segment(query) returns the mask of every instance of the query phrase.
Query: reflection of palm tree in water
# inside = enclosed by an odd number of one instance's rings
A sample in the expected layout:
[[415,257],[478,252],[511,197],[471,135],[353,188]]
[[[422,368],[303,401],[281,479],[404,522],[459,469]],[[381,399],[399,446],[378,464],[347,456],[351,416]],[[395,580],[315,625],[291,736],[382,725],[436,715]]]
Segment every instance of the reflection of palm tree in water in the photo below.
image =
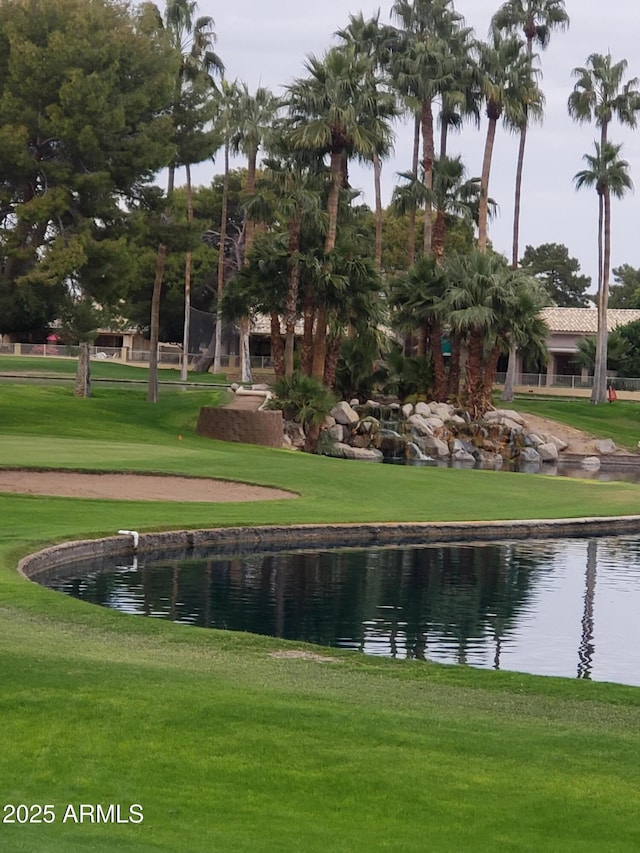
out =
[[597,568],[597,541],[591,539],[588,543],[587,558],[587,565],[585,581],[584,609],[581,623],[582,629],[581,640],[578,652],[579,661],[576,677],[590,680],[595,647],[593,642],[594,628],[594,604]]

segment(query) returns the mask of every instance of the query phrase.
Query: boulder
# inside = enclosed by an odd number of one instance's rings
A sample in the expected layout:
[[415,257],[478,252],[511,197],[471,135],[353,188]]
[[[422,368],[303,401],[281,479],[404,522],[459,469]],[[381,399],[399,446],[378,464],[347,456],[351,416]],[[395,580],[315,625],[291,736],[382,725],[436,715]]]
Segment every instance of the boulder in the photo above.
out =
[[513,410],[503,409],[496,409],[485,413],[483,417],[486,421],[506,419],[520,426],[525,426],[525,419],[517,412]]
[[461,448],[460,449],[453,451],[451,455],[452,460],[459,463],[464,463],[475,464],[476,460],[474,455]]
[[346,441],[350,434],[349,429],[342,425],[338,424],[334,424],[333,426],[328,429],[328,434],[336,441],[341,443]]
[[323,422],[322,426],[326,429],[330,429],[332,427],[336,425],[336,420],[330,415],[326,415],[323,421]]
[[425,436],[420,443],[421,446],[429,455],[440,459],[449,457],[449,447],[445,442],[433,436]]
[[431,413],[440,418],[444,421],[450,419],[454,412],[454,407],[448,404],[444,403],[433,403],[430,405]]
[[353,447],[345,444],[337,443],[332,449],[332,455],[337,456],[341,458],[373,462],[383,462],[383,455],[381,451],[372,448],[368,449]]
[[423,417],[418,414],[415,414],[409,417],[408,421],[411,425],[415,433],[420,436],[433,436],[433,429],[424,417]]
[[602,439],[595,442],[595,446],[596,452],[602,455],[609,455],[614,454],[617,448],[615,443],[610,439]]
[[568,443],[564,440],[558,437],[551,434],[546,434],[545,437],[546,442],[554,444],[559,451],[563,451],[568,447]]
[[335,419],[337,423],[347,426],[353,426],[359,422],[359,416],[350,405],[350,404],[345,401],[341,401],[328,413]]
[[360,401],[356,398],[353,399],[349,401],[349,402],[352,408],[354,408],[360,405]]
[[415,404],[415,414],[424,417],[429,417],[432,413],[430,405],[425,402],[421,401]]
[[291,444],[295,448],[303,448],[305,444],[305,436],[303,428],[299,423],[292,421],[283,421],[283,428],[284,436],[288,438]]
[[580,464],[582,468],[588,470],[599,470],[601,466],[601,460],[596,456],[591,456],[583,458]]
[[466,422],[464,418],[457,414],[453,414],[448,418],[448,422],[456,426],[465,426]]
[[545,443],[545,439],[538,435],[534,433],[530,433],[524,436],[525,446],[537,448]]
[[528,447],[524,447],[521,451],[519,455],[519,460],[526,464],[539,464],[541,461],[541,456],[536,449]]
[[405,419],[408,419],[414,412],[414,408],[412,404],[404,404],[402,407],[402,412]]
[[550,442],[541,445],[537,448],[537,452],[539,453],[541,461],[545,463],[552,462],[556,462],[558,459],[558,449],[555,444]]

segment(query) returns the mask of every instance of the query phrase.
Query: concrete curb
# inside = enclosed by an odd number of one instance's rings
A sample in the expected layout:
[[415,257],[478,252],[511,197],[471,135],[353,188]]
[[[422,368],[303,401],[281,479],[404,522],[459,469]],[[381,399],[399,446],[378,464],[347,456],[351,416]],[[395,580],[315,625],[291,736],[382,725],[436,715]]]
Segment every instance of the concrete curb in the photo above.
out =
[[[565,537],[608,536],[640,532],[640,515],[612,518],[589,518],[511,521],[445,522],[354,524],[270,526],[266,527],[237,527],[140,534],[136,553],[177,550],[216,550],[235,553],[304,548],[323,549],[345,547],[380,547],[461,542],[468,543]],[[23,558],[18,565],[18,572],[28,579],[36,580],[39,576],[65,565],[106,556],[130,555],[134,553],[132,536],[114,536],[101,539],[75,541],[49,547]]]

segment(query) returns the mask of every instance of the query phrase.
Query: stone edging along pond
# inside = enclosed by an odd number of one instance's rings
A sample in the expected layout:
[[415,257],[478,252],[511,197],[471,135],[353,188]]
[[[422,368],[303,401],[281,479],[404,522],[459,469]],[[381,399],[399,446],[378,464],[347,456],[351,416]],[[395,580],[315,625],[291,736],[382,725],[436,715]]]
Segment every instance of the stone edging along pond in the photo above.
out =
[[[214,548],[229,553],[306,548],[321,549],[341,547],[360,548],[427,544],[489,542],[523,539],[545,539],[563,537],[603,536],[636,533],[640,530],[640,516],[511,521],[389,523],[239,527],[175,531],[139,534],[137,553],[165,550]],[[18,572],[28,579],[37,580],[40,575],[64,565],[104,556],[133,554],[133,536],[119,535],[100,539],[73,541],[49,547],[23,558],[18,565]]]

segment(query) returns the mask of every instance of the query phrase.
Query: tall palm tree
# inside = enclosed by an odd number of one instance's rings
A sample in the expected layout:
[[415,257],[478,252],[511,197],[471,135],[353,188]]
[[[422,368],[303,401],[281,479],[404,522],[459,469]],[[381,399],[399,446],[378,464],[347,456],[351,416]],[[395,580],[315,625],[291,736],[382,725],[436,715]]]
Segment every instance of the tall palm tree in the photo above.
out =
[[[223,73],[224,65],[213,48],[216,41],[213,18],[209,16],[197,16],[198,3],[193,0],[167,0],[164,16],[164,26],[172,46],[180,56],[180,63],[175,83],[172,110],[176,145],[175,154],[168,168],[168,195],[170,199],[174,189],[176,168],[181,163],[185,166],[187,187],[187,218],[190,223],[193,219],[193,203],[190,166],[193,162],[208,158],[218,146],[216,135],[209,125],[212,117],[210,109],[213,82],[211,77],[215,73]],[[183,348],[181,375],[183,382],[187,377],[189,346],[191,272],[192,252],[187,251],[185,257],[185,294]]]
[[[397,36],[393,28],[380,25],[379,19],[380,11],[374,17],[366,21],[362,13],[350,16],[350,22],[347,27],[337,31],[336,34],[345,44],[353,46],[356,56],[364,56],[369,62],[367,78],[383,88],[378,91],[378,97],[386,96],[389,115],[395,114],[396,108],[390,95],[387,81],[383,79],[378,82],[375,78],[375,73],[385,73],[389,68],[394,51],[397,45]],[[374,173],[375,235],[375,268],[380,272],[382,261],[382,209],[381,180],[382,158],[390,153],[390,140],[384,139],[379,150],[375,150],[372,155]]]
[[[564,0],[506,0],[492,18],[492,26],[511,35],[522,29],[526,40],[527,54],[532,65],[534,43],[541,49],[545,49],[549,44],[551,33],[555,29],[566,30],[569,25],[569,17],[566,11]],[[531,103],[525,103],[524,113],[519,131],[520,135],[517,169],[516,173],[512,254],[512,265],[516,269],[519,258],[519,230],[522,180],[527,132],[530,120],[542,119],[542,100],[538,98]]]
[[622,83],[629,63],[624,59],[614,64],[610,53],[603,55],[594,53],[589,56],[584,67],[578,67],[573,70],[573,76],[577,78],[574,88],[568,99],[568,110],[571,117],[579,123],[594,121],[601,130],[600,145],[602,149],[608,143],[608,127],[614,117],[624,126],[635,128],[640,107],[640,92],[636,88],[639,82],[636,77]]
[[[348,159],[354,155],[369,160],[386,143],[390,144],[392,133],[389,123],[390,111],[376,96],[375,74],[371,79],[368,60],[356,55],[353,47],[331,49],[320,59],[310,56],[305,65],[310,76],[294,81],[288,88],[288,99],[291,121],[290,141],[295,148],[329,156],[329,184],[327,196],[327,227],[324,245],[325,269],[330,276],[330,256],[335,247],[341,189],[348,189]],[[317,379],[322,380],[325,366],[327,321],[327,307],[322,302],[318,305],[312,373]]]
[[478,42],[478,80],[481,93],[486,106],[488,125],[484,151],[481,179],[478,232],[478,247],[482,253],[487,249],[488,194],[493,149],[497,126],[500,119],[510,128],[522,126],[526,103],[532,98],[532,87],[536,87],[529,57],[521,51],[522,42],[516,37],[503,37],[498,30],[494,30],[488,43]]
[[[453,9],[452,0],[396,0],[390,13],[399,23],[402,36],[401,48],[398,52],[393,72],[395,82],[401,95],[413,101],[419,114],[422,139],[422,175],[428,200],[433,184],[433,166],[435,159],[434,120],[433,108],[434,102],[445,91],[451,91],[455,65],[449,46],[454,40],[454,34],[462,23],[462,16]],[[430,253],[432,240],[431,202],[427,201],[423,238],[423,250],[425,254]]]
[[[253,96],[245,83],[241,83],[238,95],[237,111],[238,123],[237,130],[231,142],[231,148],[235,153],[242,152],[247,158],[248,167],[245,194],[249,198],[255,194],[255,187],[258,151],[271,131],[282,104],[281,100],[264,87],[258,87]],[[252,382],[251,372],[249,345],[249,319],[245,316],[240,318],[240,356],[241,376],[242,382]],[[246,259],[252,247],[254,237],[255,223],[251,216],[247,216],[245,210],[244,253]]]
[[611,258],[611,195],[621,199],[633,185],[628,172],[629,164],[618,157],[622,146],[609,143],[600,144],[595,142],[595,155],[585,154],[583,159],[589,167],[574,175],[575,186],[578,190],[584,187],[594,187],[598,196],[598,294],[597,299],[598,321],[596,344],[596,358],[591,401],[594,405],[606,401],[607,333],[607,315]]

